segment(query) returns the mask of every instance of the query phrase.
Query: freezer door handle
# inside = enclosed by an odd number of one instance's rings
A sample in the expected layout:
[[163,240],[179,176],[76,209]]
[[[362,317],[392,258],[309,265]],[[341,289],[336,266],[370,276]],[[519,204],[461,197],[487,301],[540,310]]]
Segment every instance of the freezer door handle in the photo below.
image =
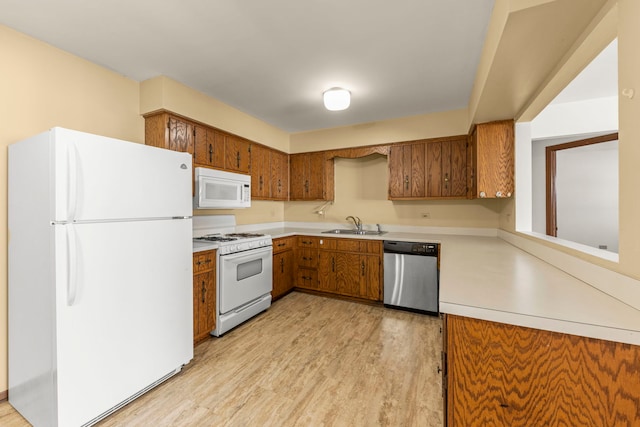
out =
[[69,221],[73,221],[76,215],[77,199],[77,174],[78,166],[77,151],[75,143],[70,142],[67,148],[68,164],[67,162],[68,183],[67,181],[68,189],[68,196],[67,219]]
[[67,240],[67,282],[67,306],[71,306],[75,305],[77,294],[77,246],[75,230],[73,224],[68,224],[65,226],[67,233],[66,232]]

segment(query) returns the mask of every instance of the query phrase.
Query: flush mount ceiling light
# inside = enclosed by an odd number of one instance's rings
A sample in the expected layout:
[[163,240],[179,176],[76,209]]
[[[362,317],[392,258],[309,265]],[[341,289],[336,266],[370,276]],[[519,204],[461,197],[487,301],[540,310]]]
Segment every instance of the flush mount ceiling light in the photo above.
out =
[[324,105],[327,110],[334,111],[338,111],[343,110],[349,107],[350,103],[350,92],[345,89],[335,87],[330,89],[329,89],[323,93]]

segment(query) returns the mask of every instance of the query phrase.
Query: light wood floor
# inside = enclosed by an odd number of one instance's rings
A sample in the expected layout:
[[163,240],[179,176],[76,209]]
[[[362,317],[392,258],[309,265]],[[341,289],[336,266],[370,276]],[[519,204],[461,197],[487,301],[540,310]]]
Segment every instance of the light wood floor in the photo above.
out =
[[[295,292],[274,303],[268,311],[219,338],[213,338],[196,347],[194,360],[178,375],[130,404],[100,423],[100,427],[127,426],[442,426],[442,412],[441,375],[437,372],[442,346],[439,318],[299,293]],[[29,424],[5,402],[0,405],[0,426],[24,426]]]

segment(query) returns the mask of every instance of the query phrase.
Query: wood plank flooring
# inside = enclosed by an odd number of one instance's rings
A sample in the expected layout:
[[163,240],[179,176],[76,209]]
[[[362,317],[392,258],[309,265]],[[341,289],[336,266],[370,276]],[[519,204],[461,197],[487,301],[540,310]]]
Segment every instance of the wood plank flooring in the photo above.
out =
[[[218,339],[212,338],[196,347],[194,360],[178,375],[99,423],[99,427],[130,426],[419,426],[423,427],[442,426],[442,376],[437,372],[442,344],[439,318],[295,292],[275,302],[269,310]],[[29,424],[5,401],[0,406],[0,426],[24,426]]]

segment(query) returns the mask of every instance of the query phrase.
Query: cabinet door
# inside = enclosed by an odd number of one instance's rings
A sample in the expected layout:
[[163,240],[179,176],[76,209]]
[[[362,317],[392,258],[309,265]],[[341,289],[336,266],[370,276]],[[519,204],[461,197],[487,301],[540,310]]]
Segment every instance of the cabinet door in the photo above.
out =
[[194,152],[193,129],[193,125],[187,121],[173,116],[169,116],[168,121],[168,128],[169,132],[168,139],[168,148],[174,151],[187,152],[193,154]]
[[448,197],[465,197],[467,192],[467,142],[465,138],[464,140],[459,140],[442,142],[442,195]]
[[301,200],[305,198],[307,189],[309,185],[308,181],[309,159],[308,155],[304,154],[292,154],[290,157],[290,200]]
[[295,286],[306,289],[317,290],[318,288],[318,272],[314,269],[298,268],[296,272],[296,279]]
[[359,293],[359,297],[377,301],[382,301],[381,272],[381,260],[380,256],[372,255],[360,255],[360,278],[359,282],[360,286]]
[[249,173],[250,155],[250,144],[248,141],[233,135],[225,135],[225,169],[243,173]]
[[389,194],[390,198],[421,198],[425,197],[425,143],[417,143],[394,147],[390,150],[389,159]]
[[640,425],[640,346],[612,342],[456,316],[447,315],[447,349],[448,403],[447,415],[449,426],[589,426]]
[[293,250],[287,250],[273,255],[273,287],[272,296],[274,300],[287,293],[293,286]]
[[289,163],[287,154],[277,151],[271,151],[271,178],[270,176],[271,183],[271,199],[276,200],[288,200],[289,184]]
[[252,196],[257,199],[268,199],[270,196],[270,175],[270,150],[267,148],[259,145],[253,144],[251,148],[251,176],[252,186],[251,190]]
[[218,168],[224,168],[224,135],[218,132],[213,129],[198,125],[194,126],[195,141],[194,154],[194,162],[199,165],[207,167]]
[[319,200],[324,199],[325,195],[324,191],[325,187],[324,183],[325,173],[325,160],[324,153],[319,152],[317,153],[310,153],[309,156],[308,183],[305,198],[309,200]]
[[334,293],[337,291],[336,280],[336,267],[337,269],[335,252],[331,251],[320,251],[319,256],[318,270],[319,290],[326,292]]
[[211,330],[215,329],[215,305],[216,301],[215,290],[215,272],[213,270],[194,276],[193,290],[194,306],[194,343],[208,337]]
[[472,134],[472,145],[474,161],[475,187],[474,197],[489,198],[510,197],[514,190],[514,124],[512,120],[478,124]]
[[335,252],[334,254],[336,267],[335,278],[337,291],[343,295],[356,297],[360,297],[360,270],[359,255],[355,253],[345,253]]
[[443,142],[431,142],[426,144],[425,151],[425,164],[427,172],[426,175],[426,197],[442,197],[443,195],[442,150]]

